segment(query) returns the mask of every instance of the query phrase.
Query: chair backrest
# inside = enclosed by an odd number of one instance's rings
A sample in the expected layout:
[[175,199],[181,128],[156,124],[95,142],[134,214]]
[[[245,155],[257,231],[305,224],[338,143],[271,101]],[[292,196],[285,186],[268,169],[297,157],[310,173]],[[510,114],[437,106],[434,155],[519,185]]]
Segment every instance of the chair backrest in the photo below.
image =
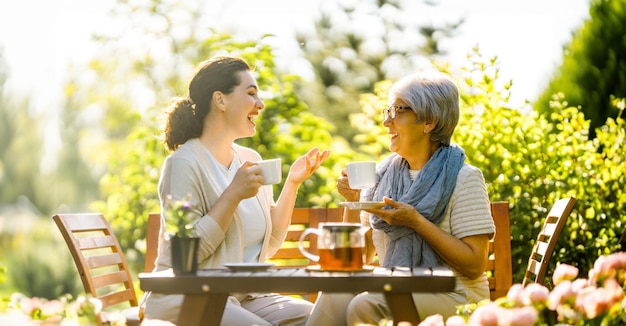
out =
[[522,282],[523,286],[532,283],[538,283],[543,284],[550,262],[550,259],[553,253],[559,237],[566,223],[567,219],[571,213],[576,202],[576,198],[570,197],[557,200],[550,210],[539,233],[530,255],[527,268]]
[[104,309],[113,306],[127,304],[135,308],[138,304],[137,296],[133,285],[132,278],[123,253],[116,238],[103,214],[57,214],[53,218],[68,246],[77,268],[86,293],[100,300]]
[[[285,240],[282,246],[269,261],[275,263],[280,266],[305,266],[310,264],[309,259],[303,256],[298,247],[300,237],[306,228],[317,228],[320,222],[340,222],[343,218],[343,208],[294,208],[289,230]],[[303,241],[303,247],[313,254],[317,254],[317,235],[311,235],[307,237],[308,241]]]
[[491,211],[496,231],[495,236],[489,241],[489,258],[485,270],[488,276],[491,301],[506,295],[512,285],[512,261],[511,246],[510,225],[509,206],[508,202],[491,202]]
[[159,212],[153,212],[148,215],[146,235],[146,250],[144,264],[144,272],[152,272],[155,266],[155,262],[158,255],[158,241],[160,232],[161,222],[161,217]]

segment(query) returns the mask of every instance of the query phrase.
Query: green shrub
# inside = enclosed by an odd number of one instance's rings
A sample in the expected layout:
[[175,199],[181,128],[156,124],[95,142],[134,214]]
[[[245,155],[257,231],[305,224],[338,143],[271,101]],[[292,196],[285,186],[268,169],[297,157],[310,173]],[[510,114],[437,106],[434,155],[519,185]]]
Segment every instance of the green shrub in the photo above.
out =
[[12,239],[10,252],[6,253],[7,268],[8,284],[13,291],[23,293],[29,296],[54,299],[66,294],[77,295],[84,292],[80,280],[77,270],[66,245],[51,219],[40,219],[34,224],[32,232],[16,234]]

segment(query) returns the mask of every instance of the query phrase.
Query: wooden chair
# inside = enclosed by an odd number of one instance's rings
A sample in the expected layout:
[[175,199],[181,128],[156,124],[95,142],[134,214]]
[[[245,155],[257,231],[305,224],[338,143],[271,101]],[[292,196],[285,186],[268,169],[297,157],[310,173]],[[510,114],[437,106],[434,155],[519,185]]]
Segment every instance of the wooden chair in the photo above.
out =
[[105,311],[110,311],[114,308],[126,307],[121,313],[126,317],[127,325],[139,325],[140,323],[137,295],[133,286],[132,278],[123,253],[116,238],[103,214],[57,214],[53,218],[68,246],[77,268],[86,293],[100,300],[103,306],[103,311],[100,315],[99,324],[107,320]]
[[509,206],[508,202],[491,202],[491,211],[496,231],[494,238],[489,241],[489,258],[485,270],[488,276],[491,301],[504,296],[505,296],[512,285],[512,259],[511,248],[510,225]]
[[151,272],[154,270],[156,259],[158,255],[158,244],[160,232],[161,222],[161,217],[159,212],[153,212],[148,215],[146,235],[146,250],[144,264],[144,272]]
[[531,283],[538,283],[543,284],[550,262],[550,259],[557,243],[559,236],[565,225],[567,220],[573,209],[576,202],[576,198],[570,197],[558,200],[552,207],[548,214],[531,252],[529,259],[528,264],[523,280],[522,285],[525,286]]

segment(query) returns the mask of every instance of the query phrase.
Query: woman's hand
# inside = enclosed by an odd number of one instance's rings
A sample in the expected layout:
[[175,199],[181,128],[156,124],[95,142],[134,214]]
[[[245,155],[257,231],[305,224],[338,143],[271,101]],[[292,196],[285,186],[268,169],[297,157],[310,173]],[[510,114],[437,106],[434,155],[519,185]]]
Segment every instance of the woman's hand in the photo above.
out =
[[366,211],[379,217],[390,225],[394,225],[405,226],[417,230],[420,218],[425,218],[412,206],[405,203],[395,201],[387,196],[382,199],[389,208],[377,209],[366,209]]
[[231,183],[224,192],[228,192],[241,200],[255,196],[258,192],[259,188],[261,187],[263,178],[261,174],[261,169],[256,162],[245,161],[236,173]]
[[293,164],[290,169],[286,182],[293,183],[299,185],[312,175],[319,167],[328,157],[331,151],[327,150],[320,152],[318,148],[313,148],[306,154],[298,158]]
[[360,201],[360,195],[361,189],[356,189],[350,188],[347,175],[347,170],[343,169],[340,176],[337,180],[337,189],[340,195],[341,195],[348,201]]

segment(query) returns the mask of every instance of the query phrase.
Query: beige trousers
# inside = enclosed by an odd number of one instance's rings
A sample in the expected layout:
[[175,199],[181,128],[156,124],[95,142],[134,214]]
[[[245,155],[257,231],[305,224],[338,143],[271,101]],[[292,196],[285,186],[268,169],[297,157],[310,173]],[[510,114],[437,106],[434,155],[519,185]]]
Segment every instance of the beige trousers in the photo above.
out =
[[[380,321],[385,320],[392,320],[391,312],[388,307],[383,293],[371,293],[365,292],[357,294],[322,293],[318,298],[311,314],[307,322],[306,326],[330,326],[379,325]],[[456,313],[456,306],[467,303],[465,297],[459,293],[453,292],[447,293],[415,293],[412,295],[420,318],[424,319],[428,316],[435,314],[441,314],[446,319]]]
[[305,325],[308,318],[314,305],[308,301],[291,297],[274,294],[265,294],[251,299],[244,299],[238,305],[235,300],[227,302],[221,324],[223,326],[240,326],[263,325],[290,326]]
[[[305,325],[305,324],[314,305],[308,301],[287,296],[283,296],[275,293],[261,294],[257,293],[251,296],[248,296],[239,301],[233,296],[229,297],[226,304],[221,324],[223,326],[279,325],[290,326]],[[150,295],[150,303],[146,307],[146,319],[152,319],[167,320],[173,322],[177,321],[183,297],[182,295],[163,295],[152,293]]]

